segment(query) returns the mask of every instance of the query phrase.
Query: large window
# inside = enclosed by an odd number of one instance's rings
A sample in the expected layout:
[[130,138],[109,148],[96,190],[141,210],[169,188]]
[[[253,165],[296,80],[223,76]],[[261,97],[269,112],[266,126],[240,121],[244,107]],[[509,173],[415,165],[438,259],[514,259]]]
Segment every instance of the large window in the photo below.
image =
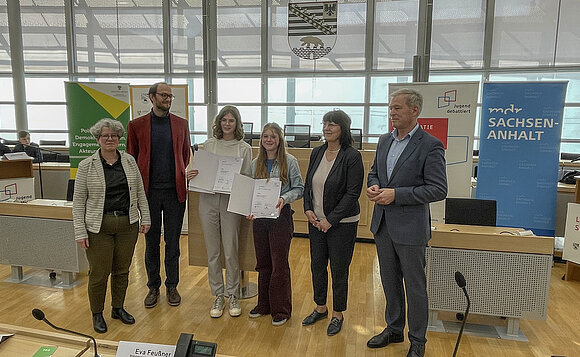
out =
[[[238,105],[244,121],[253,123],[254,132],[259,132],[264,123],[273,121],[282,124],[310,124],[313,134],[320,134],[322,114],[339,107],[351,115],[354,128],[363,128],[364,140],[372,142],[388,130],[388,85],[412,82],[413,62],[424,23],[419,17],[420,0],[338,0],[337,8],[313,0],[173,1],[123,1],[113,0],[64,2],[59,0],[9,2],[0,1],[0,137],[12,139],[23,122],[16,120],[16,109],[26,107],[26,126],[32,131],[34,139],[67,139],[65,81],[98,81],[148,85],[158,81],[188,85],[189,122],[193,143],[204,142],[212,128],[207,117],[210,95],[216,95],[218,109],[227,104]],[[562,151],[580,152],[580,45],[580,28],[577,24],[580,2],[573,0],[521,0],[507,1],[463,0],[438,0],[433,3],[429,80],[433,82],[458,81],[526,81],[567,80],[568,84],[563,124]],[[22,62],[10,48],[8,5],[20,10],[21,22],[16,38],[22,38]],[[14,91],[12,82],[13,58],[24,66],[25,86]],[[315,60],[298,57],[306,49],[311,53],[329,52]],[[480,107],[478,103],[475,133],[478,138]],[[205,33],[218,36],[215,43],[203,37]],[[205,56],[215,54],[215,66]],[[212,10],[204,16],[204,3]],[[213,81],[212,70],[217,72],[217,83]],[[493,9],[485,8],[491,2]],[[322,19],[326,27],[317,22]]]
[[80,1],[74,3],[73,9],[74,15],[73,21],[74,25],[77,70],[81,73],[128,73],[132,72],[147,73],[153,72],[162,73],[164,69],[164,57],[163,26],[161,2],[137,2],[105,0],[90,2]]

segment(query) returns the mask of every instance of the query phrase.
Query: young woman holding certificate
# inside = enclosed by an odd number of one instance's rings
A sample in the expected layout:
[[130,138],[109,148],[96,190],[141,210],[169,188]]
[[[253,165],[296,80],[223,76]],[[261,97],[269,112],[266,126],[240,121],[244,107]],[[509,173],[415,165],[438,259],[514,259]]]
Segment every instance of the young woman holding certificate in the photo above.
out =
[[[253,220],[253,227],[254,243],[257,262],[256,269],[259,273],[258,280],[258,304],[249,312],[249,317],[254,318],[270,314],[272,315],[272,325],[277,326],[282,325],[290,318],[292,309],[290,269],[288,259],[290,244],[294,228],[290,203],[302,197],[304,187],[297,159],[286,152],[283,130],[275,123],[269,123],[264,126],[261,136],[259,156],[250,164],[253,178],[260,179],[279,178],[282,184],[277,207],[279,213],[278,218],[259,218]],[[251,215],[247,218],[253,219]]]
[[333,110],[323,116],[323,132],[326,143],[312,150],[306,178],[304,194],[304,210],[309,222],[311,266],[314,294],[315,310],[302,321],[303,326],[311,325],[329,315],[326,304],[328,280],[327,266],[329,261],[332,279],[333,303],[332,318],[327,329],[327,335],[332,336],[340,332],[344,320],[343,313],[347,306],[349,265],[352,259],[360,212],[358,200],[361,193],[364,176],[364,169],[361,155],[352,145],[353,140],[350,132],[351,118],[341,110]]
[[[210,317],[217,318],[222,316],[225,305],[225,297],[229,296],[229,315],[235,317],[241,315],[241,308],[238,301],[239,288],[238,238],[240,220],[242,216],[228,211],[229,194],[215,193],[216,194],[200,193],[199,204],[199,213],[205,240],[208,259],[208,278],[210,287],[215,299],[210,311]],[[235,106],[225,105],[216,116],[213,126],[213,137],[207,140],[203,145],[203,149],[214,154],[225,156],[239,157],[243,158],[241,174],[248,176],[251,174],[250,167],[252,156],[251,146],[243,140],[244,135],[240,113]],[[222,244],[224,250],[226,270],[226,282],[224,286],[220,256]],[[194,177],[198,174],[197,170],[192,171]]]

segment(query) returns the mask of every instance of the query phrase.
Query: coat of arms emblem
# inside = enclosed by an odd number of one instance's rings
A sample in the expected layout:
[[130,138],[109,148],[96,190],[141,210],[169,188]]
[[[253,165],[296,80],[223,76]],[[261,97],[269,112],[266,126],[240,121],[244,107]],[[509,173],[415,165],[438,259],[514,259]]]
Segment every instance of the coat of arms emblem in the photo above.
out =
[[321,58],[330,53],[336,42],[337,28],[337,19],[338,1],[324,1],[320,2],[314,2],[288,3],[288,42],[293,53],[299,57],[304,59],[315,60]]

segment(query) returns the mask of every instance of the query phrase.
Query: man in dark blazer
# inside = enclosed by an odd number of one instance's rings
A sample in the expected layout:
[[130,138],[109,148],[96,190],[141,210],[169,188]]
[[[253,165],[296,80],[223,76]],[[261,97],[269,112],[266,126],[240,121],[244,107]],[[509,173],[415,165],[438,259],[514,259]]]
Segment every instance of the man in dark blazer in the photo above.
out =
[[441,141],[422,130],[417,120],[422,108],[423,99],[420,93],[409,89],[402,89],[392,94],[389,106],[389,116],[394,128],[392,132],[382,135],[379,140],[373,165],[369,173],[367,195],[375,204],[371,225],[371,230],[374,235],[379,260],[381,279],[387,302],[385,315],[387,326],[381,333],[371,338],[366,345],[371,348],[378,348],[404,341],[403,331],[405,326],[405,292],[408,308],[409,339],[411,344],[407,357],[424,357],[428,320],[428,298],[426,289],[425,262],[426,245],[431,236],[431,228],[429,203],[445,199],[447,192],[445,153]]
[[33,162],[36,163],[43,162],[43,155],[41,150],[38,144],[31,142],[29,132],[25,130],[18,131],[18,137],[19,143],[14,146],[13,152],[25,152],[28,156],[33,158]]
[[179,279],[179,260],[180,252],[179,241],[187,197],[186,176],[185,170],[190,158],[190,139],[187,121],[169,112],[174,97],[168,83],[160,82],[151,86],[148,93],[153,107],[151,112],[128,123],[127,140],[127,152],[135,158],[142,176],[151,215],[151,227],[146,236],[145,264],[148,277],[147,285],[149,290],[144,302],[145,308],[151,308],[157,305],[161,283],[160,272],[160,240],[162,211],[163,215],[165,250],[166,291],[168,304],[175,307],[180,304],[181,298],[177,290]]

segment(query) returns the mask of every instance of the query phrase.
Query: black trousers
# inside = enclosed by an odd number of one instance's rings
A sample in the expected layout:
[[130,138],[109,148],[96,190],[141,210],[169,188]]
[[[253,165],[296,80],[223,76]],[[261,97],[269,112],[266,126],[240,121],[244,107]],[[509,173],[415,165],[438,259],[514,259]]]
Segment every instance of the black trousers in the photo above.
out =
[[146,236],[145,262],[148,278],[147,287],[157,289],[161,286],[160,267],[160,243],[162,216],[163,218],[165,249],[165,256],[164,260],[166,276],[165,284],[167,288],[173,288],[177,286],[179,281],[179,267],[180,247],[179,243],[186,203],[179,203],[175,189],[149,189],[148,201],[151,219],[151,226]]
[[349,268],[353,255],[358,222],[350,223],[340,223],[336,226],[332,226],[326,233],[320,231],[309,223],[311,266],[314,295],[314,300],[317,305],[326,305],[328,284],[328,273],[327,268],[329,260],[332,279],[333,305],[333,310],[338,312],[345,311],[347,307],[348,283]]

